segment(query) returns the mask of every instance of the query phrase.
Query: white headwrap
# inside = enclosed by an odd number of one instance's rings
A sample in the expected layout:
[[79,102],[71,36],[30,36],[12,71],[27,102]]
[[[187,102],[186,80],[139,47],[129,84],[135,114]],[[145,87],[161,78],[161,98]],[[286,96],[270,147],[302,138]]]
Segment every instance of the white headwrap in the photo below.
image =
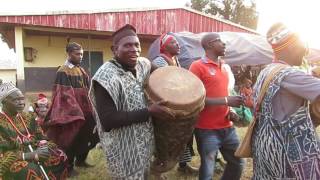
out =
[[10,82],[8,83],[3,83],[1,79],[0,80],[0,102],[4,101],[2,100],[4,99],[12,93],[19,90],[19,89],[15,87],[15,85]]

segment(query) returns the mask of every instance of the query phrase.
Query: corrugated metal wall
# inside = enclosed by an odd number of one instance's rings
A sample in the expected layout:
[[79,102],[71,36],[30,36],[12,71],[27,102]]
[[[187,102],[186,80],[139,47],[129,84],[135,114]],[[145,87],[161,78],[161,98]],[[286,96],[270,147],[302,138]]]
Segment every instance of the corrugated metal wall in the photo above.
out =
[[143,11],[115,12],[110,12],[87,14],[73,14],[51,15],[38,15],[16,16],[0,16],[0,23],[9,23],[25,25],[39,26],[86,30],[103,31],[107,31],[111,32],[128,23],[133,25],[137,28],[137,32],[140,34],[159,35],[169,31],[176,32],[187,31],[195,33],[203,32],[216,31],[214,32],[225,31],[250,32],[249,30],[206,16],[181,8],[179,9],[153,10]]

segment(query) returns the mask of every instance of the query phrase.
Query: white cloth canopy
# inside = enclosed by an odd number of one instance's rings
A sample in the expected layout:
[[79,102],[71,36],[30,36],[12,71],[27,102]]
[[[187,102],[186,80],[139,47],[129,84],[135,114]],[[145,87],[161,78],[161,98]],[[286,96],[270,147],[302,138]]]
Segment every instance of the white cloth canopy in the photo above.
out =
[[[232,65],[259,65],[268,64],[272,62],[273,58],[273,51],[270,45],[267,41],[266,37],[259,35],[251,34],[247,33],[231,32],[218,32],[221,38],[226,44],[226,54],[223,58],[227,64]],[[181,51],[178,57],[180,63],[183,68],[188,68],[193,61],[199,59],[204,55],[204,51],[201,45],[200,40],[206,33],[202,33],[196,34],[188,32],[181,32],[177,33],[169,33],[174,36],[175,36],[181,47]],[[159,55],[159,38],[153,42],[149,49],[148,58],[152,60]],[[310,49],[310,54],[305,58],[311,61],[315,59],[320,60],[320,50]]]

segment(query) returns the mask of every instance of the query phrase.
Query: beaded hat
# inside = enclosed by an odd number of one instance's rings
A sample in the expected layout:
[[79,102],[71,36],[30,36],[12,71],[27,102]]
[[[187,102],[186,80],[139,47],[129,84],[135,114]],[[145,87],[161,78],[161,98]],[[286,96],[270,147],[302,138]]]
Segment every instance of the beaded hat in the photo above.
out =
[[289,29],[288,27],[281,23],[276,23],[270,28],[267,34],[267,40],[272,47],[275,53],[281,51],[290,45],[296,43],[299,39],[298,34],[290,30]]
[[12,93],[19,90],[20,89],[16,88],[14,84],[10,82],[6,83],[2,83],[4,82],[0,79],[0,102],[4,101],[2,100],[4,99]]

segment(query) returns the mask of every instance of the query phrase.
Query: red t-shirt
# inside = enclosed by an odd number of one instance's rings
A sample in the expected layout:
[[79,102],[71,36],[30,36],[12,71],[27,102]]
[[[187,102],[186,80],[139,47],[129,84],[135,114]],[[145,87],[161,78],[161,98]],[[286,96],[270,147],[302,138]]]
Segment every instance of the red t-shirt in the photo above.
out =
[[[224,97],[228,96],[228,73],[225,68],[222,67],[218,64],[211,60],[207,58],[203,58],[192,63],[189,70],[197,76],[203,83],[206,90],[206,97],[211,98]],[[205,106],[204,110],[199,114],[199,118],[196,125],[196,128],[205,129],[218,129],[230,127],[232,126],[232,122],[226,118],[229,111],[229,107],[225,105],[218,105],[216,106]]]

